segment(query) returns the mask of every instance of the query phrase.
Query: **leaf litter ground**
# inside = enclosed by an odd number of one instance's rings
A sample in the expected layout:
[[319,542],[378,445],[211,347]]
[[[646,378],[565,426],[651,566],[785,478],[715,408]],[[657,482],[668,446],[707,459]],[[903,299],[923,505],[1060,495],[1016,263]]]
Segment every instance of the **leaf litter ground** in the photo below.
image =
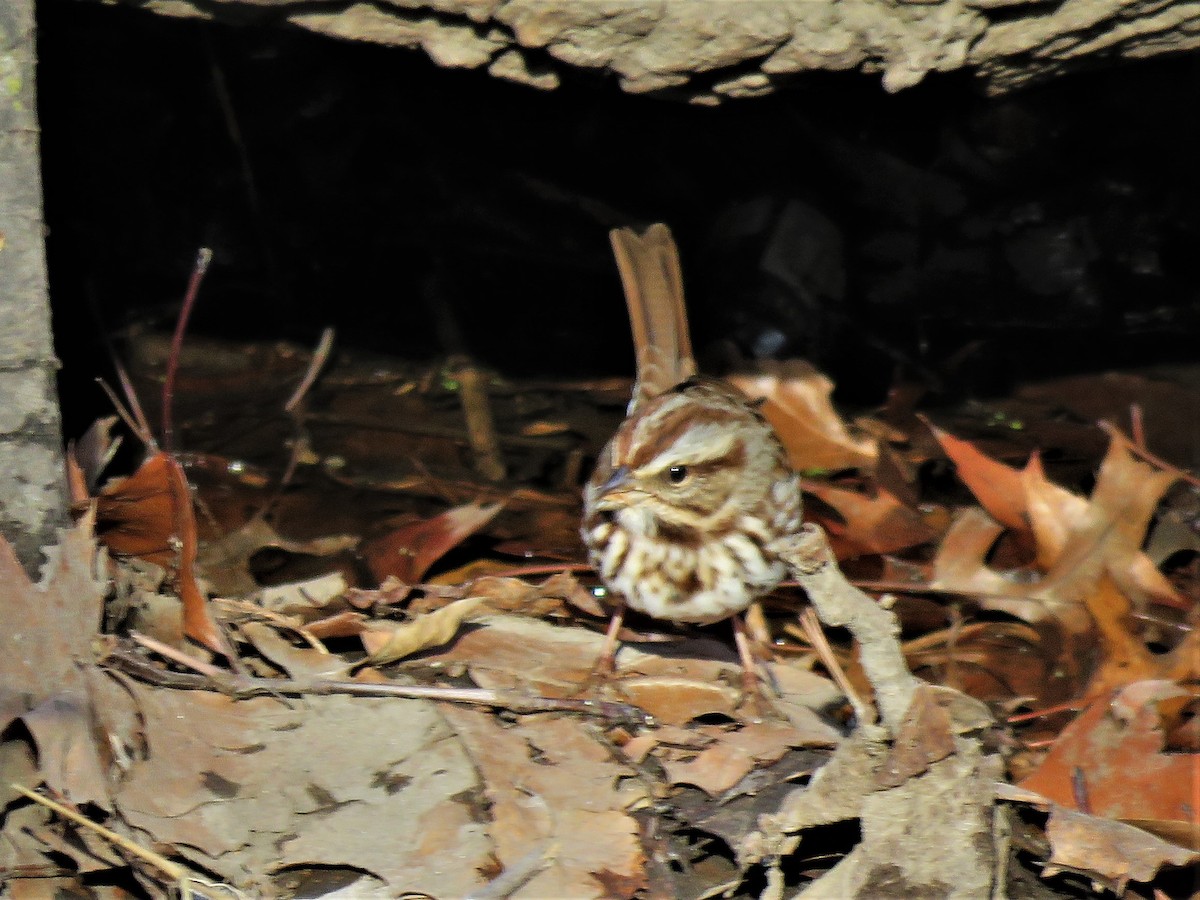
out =
[[[769,599],[757,629],[771,639],[766,710],[747,705],[727,629],[674,630],[631,619],[612,685],[586,684],[602,635],[604,605],[576,539],[579,478],[620,415],[629,383],[511,384],[469,367],[428,371],[341,354],[297,405],[285,403],[310,366],[301,349],[192,344],[181,361],[176,428],[189,454],[150,451],[129,477],[102,482],[112,425],[101,423],[73,452],[81,516],[35,585],[5,549],[0,582],[10,628],[3,637],[5,817],[0,846],[12,896],[44,896],[58,889],[99,896],[163,896],[177,879],[130,849],[54,813],[8,785],[35,786],[131,842],[185,867],[201,896],[443,897],[834,896],[1019,894],[1185,896],[1197,869],[1197,802],[1196,491],[1188,476],[1150,455],[1143,438],[1093,424],[1124,409],[1096,409],[1095,383],[1043,384],[987,409],[943,410],[933,430],[898,401],[849,425],[833,410],[829,380],[798,362],[744,377],[797,460],[806,461],[806,509],[870,607],[858,607],[817,552],[797,548],[794,586]],[[1156,376],[1125,374],[1113,399],[1177,397]],[[134,382],[158,384],[163,356],[148,338]],[[497,430],[491,445],[470,432],[482,401]],[[800,615],[808,596],[828,630]],[[1148,423],[1170,415],[1163,407],[1145,408]],[[1175,442],[1168,456],[1195,458]]]

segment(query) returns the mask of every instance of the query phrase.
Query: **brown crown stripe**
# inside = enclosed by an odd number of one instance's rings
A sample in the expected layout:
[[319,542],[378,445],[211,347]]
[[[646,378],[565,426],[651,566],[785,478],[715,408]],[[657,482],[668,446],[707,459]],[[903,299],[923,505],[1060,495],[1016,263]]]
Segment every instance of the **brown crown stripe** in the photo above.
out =
[[735,442],[728,452],[720,457],[693,464],[689,466],[694,474],[701,475],[724,468],[739,468],[745,465],[747,454],[744,442],[739,440]]
[[734,422],[739,418],[736,411],[710,407],[700,407],[690,404],[683,408],[677,409],[665,415],[661,421],[652,423],[652,440],[632,448],[627,464],[635,469],[645,465],[676,442],[682,435],[693,427],[700,424],[720,424]]

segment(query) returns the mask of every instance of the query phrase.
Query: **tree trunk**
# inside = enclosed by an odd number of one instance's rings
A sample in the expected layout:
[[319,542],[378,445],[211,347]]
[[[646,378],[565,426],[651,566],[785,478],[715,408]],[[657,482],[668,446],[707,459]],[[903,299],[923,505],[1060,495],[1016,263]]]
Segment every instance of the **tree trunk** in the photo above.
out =
[[42,202],[34,75],[36,59],[32,0],[6,0],[0,4],[0,532],[10,541],[27,570],[33,573],[41,563],[41,548],[56,541],[56,528],[65,524],[67,508],[59,409],[53,380],[57,362],[53,349],[45,264]]

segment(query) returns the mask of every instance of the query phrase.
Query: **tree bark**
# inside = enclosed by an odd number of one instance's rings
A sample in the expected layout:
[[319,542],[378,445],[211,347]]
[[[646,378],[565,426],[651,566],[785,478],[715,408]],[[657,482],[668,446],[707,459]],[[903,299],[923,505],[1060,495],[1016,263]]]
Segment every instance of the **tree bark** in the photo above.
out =
[[32,575],[42,562],[42,548],[57,541],[56,529],[66,523],[67,498],[63,464],[61,421],[53,377],[59,361],[54,356],[46,275],[41,184],[34,74],[36,61],[33,0],[6,0],[0,4],[0,532],[12,544],[24,566]]

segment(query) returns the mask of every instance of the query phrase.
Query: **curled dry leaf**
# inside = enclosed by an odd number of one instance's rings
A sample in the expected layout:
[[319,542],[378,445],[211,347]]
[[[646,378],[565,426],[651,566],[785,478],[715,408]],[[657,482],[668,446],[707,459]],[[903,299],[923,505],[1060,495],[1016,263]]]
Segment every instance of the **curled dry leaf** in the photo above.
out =
[[917,511],[903,504],[889,491],[880,488],[873,496],[812,481],[805,481],[804,490],[832,508],[838,514],[836,519],[806,505],[805,515],[821,524],[829,534],[831,543],[840,560],[870,554],[885,554],[917,546],[936,538],[936,532]]
[[716,796],[731,789],[756,768],[769,765],[779,760],[792,748],[808,746],[832,746],[829,740],[801,733],[789,725],[777,722],[766,721],[746,724],[734,729],[706,729],[717,738],[710,746],[695,754],[687,754],[686,758],[665,758],[662,763],[671,783],[694,785],[712,796]]
[[982,454],[970,444],[934,428],[934,432],[948,456],[954,461],[963,480],[994,519],[1030,539],[1036,548],[1038,567],[1047,572],[1047,582],[1055,586],[1095,579],[1097,566],[1106,568],[1123,591],[1134,600],[1151,600],[1178,607],[1183,599],[1141,549],[1150,519],[1163,495],[1177,479],[1177,473],[1160,470],[1133,457],[1127,440],[1114,432],[1091,497],[1085,499],[1049,481],[1036,453],[1023,470],[1011,468]]
[[397,625],[383,625],[369,628],[362,633],[361,638],[368,653],[367,663],[377,665],[390,663],[419,651],[443,645],[451,641],[458,632],[464,620],[474,612],[483,602],[483,597],[467,597],[441,609],[422,615],[411,621]]
[[184,630],[187,635],[217,653],[229,654],[225,641],[211,616],[207,601],[196,582],[197,532],[190,491],[183,470],[171,456],[160,451],[147,458],[132,476],[113,481],[104,488],[96,499],[98,537],[115,555],[139,557],[173,571],[184,612]]
[[760,373],[730,376],[728,380],[753,399],[764,398],[762,413],[774,427],[788,452],[792,464],[798,471],[859,469],[872,471],[878,458],[878,447],[875,440],[854,438],[832,405],[833,381],[800,359],[783,362],[761,362]]
[[340,572],[332,572],[309,580],[262,588],[257,595],[257,602],[266,610],[286,616],[293,616],[301,622],[309,622],[343,610],[347,604],[340,602],[348,587],[344,574]]
[[1147,882],[1152,880],[1163,865],[1184,866],[1200,861],[1200,853],[1175,845],[1132,825],[1088,815],[1054,804],[1047,825],[1047,834],[1053,851],[1043,874],[1048,877],[1063,869],[1090,872],[1104,879],[1115,894],[1121,896],[1128,881]]
[[249,622],[241,625],[241,632],[266,659],[278,666],[294,679],[318,678],[336,680],[344,677],[351,666],[340,656],[322,652],[312,647],[299,647],[282,637],[272,626],[259,622]]
[[365,630],[369,621],[365,615],[353,610],[346,610],[315,621],[306,626],[306,631],[318,640],[326,640],[332,638],[357,636]]
[[598,617],[605,616],[604,608],[591,592],[569,573],[558,573],[534,585],[521,578],[495,575],[487,575],[462,583],[452,590],[431,590],[429,584],[424,585],[425,595],[411,601],[409,611],[415,613],[439,608],[450,599],[456,599],[467,594],[484,598],[489,609],[498,612],[511,612],[535,618],[551,616],[564,617],[569,613],[568,606]]
[[423,665],[452,668],[467,665],[472,680],[480,687],[495,690],[517,689],[548,697],[565,697],[576,693],[587,677],[600,649],[602,635],[585,629],[560,627],[538,619],[508,614],[494,614],[478,619],[479,627],[467,629],[450,645],[431,652],[422,658]]

